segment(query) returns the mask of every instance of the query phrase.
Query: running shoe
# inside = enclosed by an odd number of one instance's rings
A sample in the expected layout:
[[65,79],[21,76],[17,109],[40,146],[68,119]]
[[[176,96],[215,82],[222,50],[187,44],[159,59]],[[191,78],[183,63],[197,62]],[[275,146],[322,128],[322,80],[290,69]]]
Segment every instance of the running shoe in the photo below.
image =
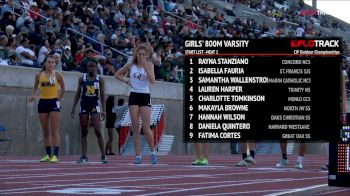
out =
[[303,166],[302,161],[298,161],[297,159],[295,166],[295,168],[299,169],[303,169]]
[[200,165],[209,165],[209,163],[207,159],[205,158],[200,161]]
[[321,169],[324,170],[328,170],[329,169],[329,165],[328,164],[326,165],[321,166]]
[[158,160],[157,162],[157,158],[156,154],[153,154],[152,152],[151,157],[151,163],[153,164],[157,164]]
[[244,159],[246,162],[247,163],[255,164],[256,162],[254,158],[250,156]]
[[50,160],[50,156],[48,155],[46,155],[40,159],[40,162],[49,162]]
[[192,161],[192,165],[200,165],[202,160],[200,159],[194,159],[196,160]]
[[279,163],[276,164],[276,167],[285,167],[288,163],[288,159],[282,159],[284,158],[280,159]]
[[241,167],[246,167],[248,165],[246,161],[245,160],[241,160],[240,162],[236,164],[236,166]]
[[87,163],[88,162],[88,158],[87,157],[82,155],[78,161],[76,162],[82,164],[84,163]]
[[106,156],[103,155],[101,158],[101,162],[104,164],[108,163],[108,161],[106,157]]
[[52,156],[49,162],[52,163],[58,163],[59,161],[57,157],[58,156],[53,155],[55,156]]
[[134,161],[134,164],[141,164],[142,163],[141,158],[142,157],[137,156]]

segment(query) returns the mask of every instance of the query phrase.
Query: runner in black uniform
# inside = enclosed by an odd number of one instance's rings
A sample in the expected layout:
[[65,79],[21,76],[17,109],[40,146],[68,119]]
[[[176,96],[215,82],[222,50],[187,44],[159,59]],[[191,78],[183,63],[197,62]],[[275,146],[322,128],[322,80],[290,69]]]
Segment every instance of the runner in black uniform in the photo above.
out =
[[[97,75],[97,61],[91,60],[87,63],[88,73],[79,78],[78,87],[73,106],[71,113],[72,117],[74,117],[76,104],[81,96],[80,107],[80,122],[82,134],[81,146],[82,148],[82,155],[78,161],[78,163],[84,163],[88,161],[87,154],[87,146],[88,124],[89,118],[91,115],[96,136],[97,136],[99,146],[101,153],[101,163],[107,163],[104,150],[104,143],[100,128],[101,120],[100,113],[103,119],[105,118],[105,103],[104,84],[104,80]],[[99,98],[99,94],[102,106],[102,111],[98,103]]]

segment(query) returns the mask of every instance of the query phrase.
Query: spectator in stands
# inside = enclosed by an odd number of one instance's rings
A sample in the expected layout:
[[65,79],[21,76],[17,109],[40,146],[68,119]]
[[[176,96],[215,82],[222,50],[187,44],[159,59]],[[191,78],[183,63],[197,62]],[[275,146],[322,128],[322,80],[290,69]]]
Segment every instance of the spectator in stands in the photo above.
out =
[[101,55],[98,55],[97,58],[98,63],[97,68],[97,73],[101,75],[103,75],[104,71],[104,68],[106,64],[106,60],[107,60],[105,56]]
[[295,34],[296,37],[304,37],[305,36],[305,32],[302,24],[299,24],[299,27],[296,29]]
[[104,14],[105,10],[103,6],[100,3],[98,6],[97,4],[96,10],[93,16],[93,23],[101,29],[105,29],[103,28],[105,25]]
[[6,47],[6,48],[8,52],[8,57],[14,60],[16,60],[16,52],[15,54],[16,46],[16,42],[15,38],[11,37],[9,38],[8,39],[8,43]]
[[28,12],[24,12],[16,21],[16,28],[19,29],[22,27],[23,27],[27,26],[25,25],[33,21],[31,17],[30,17]]
[[73,28],[73,23],[72,19],[73,19],[71,15],[66,15],[64,16],[63,17],[63,21],[60,31],[60,33],[65,34],[67,29],[69,28]]
[[83,73],[87,73],[87,63],[91,60],[95,60],[94,56],[93,58],[94,51],[90,48],[88,49],[86,49],[84,58],[83,59],[80,66],[80,71]]
[[175,65],[171,67],[171,72],[170,70],[168,82],[176,82],[176,83],[180,82],[180,80],[178,76],[178,65]]
[[14,26],[12,27],[16,27],[16,15],[15,15],[10,12],[7,12],[3,14],[3,18],[1,20],[1,30],[3,31],[7,30],[5,28],[9,25]]
[[123,64],[125,64],[128,59],[123,57],[122,55],[118,55],[116,59],[116,64],[114,65],[117,72],[120,68],[121,68]]
[[16,54],[17,56],[20,60],[22,66],[35,67],[36,67],[36,63],[37,57],[36,57],[34,52],[30,49],[30,45],[29,44],[30,42],[28,38],[23,38],[20,43],[20,44],[16,49]]
[[41,15],[45,16],[41,19],[41,23],[45,24],[46,20],[46,18],[53,18],[53,9],[51,8],[47,5],[43,5],[43,9],[42,7],[43,12],[41,12]]
[[[102,42],[100,43],[105,44],[105,40],[106,36],[102,33],[99,33],[97,36],[97,41]],[[102,48],[101,44],[96,43],[96,46],[94,47],[97,51],[102,53],[103,51],[102,52]]]
[[61,39],[57,39],[54,44],[53,47],[53,53],[57,53],[62,54],[63,52],[63,41]]
[[111,38],[109,43],[108,43],[111,48],[116,48],[117,44],[116,46],[117,42],[117,35],[116,34],[112,34]]
[[26,1],[28,0],[19,0],[19,4],[23,7],[21,9],[22,13],[28,11],[30,8],[30,4]]
[[8,38],[12,38],[14,35],[14,27],[12,25],[8,25],[7,27],[6,25],[6,35]]
[[161,75],[160,71],[161,69],[162,57],[161,55],[163,51],[163,48],[162,47],[158,47],[155,53],[153,53],[152,58],[152,62],[154,65],[155,78],[157,79],[157,80],[162,78]]
[[0,38],[0,60],[3,59],[7,59],[8,57],[8,48],[7,50],[6,46],[8,42],[8,39],[6,35],[1,35]]
[[121,67],[121,63],[118,63],[116,59],[117,58],[113,58],[113,54],[111,50],[109,49],[108,48],[105,52],[106,62],[110,63],[114,68],[116,70],[117,70]]
[[71,47],[66,45],[65,47],[64,45],[64,51],[62,57],[62,67],[63,71],[69,71],[74,70],[76,69],[76,65],[74,64],[74,60],[72,55],[71,52]]
[[5,4],[1,7],[1,16],[0,18],[2,18],[6,12],[12,13],[13,11],[13,0],[5,0]]
[[54,57],[56,65],[55,63],[55,70],[62,71],[62,64],[61,57],[60,53],[54,53],[53,57]]
[[165,61],[162,65],[160,70],[160,74],[161,78],[159,78],[163,81],[167,81],[169,80],[169,76],[171,67],[170,61]]
[[51,51],[50,46],[48,40],[43,40],[41,46],[41,47],[38,54],[38,59],[37,61],[40,66],[46,57]]
[[77,65],[77,68],[80,68],[80,66],[84,57],[85,50],[85,46],[82,44],[78,44],[77,51],[75,55],[74,60],[75,65]]
[[103,75],[114,76],[114,75],[116,71],[112,64],[108,61],[107,60],[103,68]]
[[87,26],[83,23],[81,22],[79,25],[79,31],[84,34],[87,32]]
[[29,14],[31,18],[35,21],[39,19],[39,15],[38,17],[39,11],[38,4],[36,2],[32,1],[30,4]]
[[59,29],[58,29],[53,26],[53,22],[52,18],[48,18],[46,21],[46,25],[43,25],[43,29],[42,31],[46,34],[48,32],[53,32],[58,33],[59,31]]

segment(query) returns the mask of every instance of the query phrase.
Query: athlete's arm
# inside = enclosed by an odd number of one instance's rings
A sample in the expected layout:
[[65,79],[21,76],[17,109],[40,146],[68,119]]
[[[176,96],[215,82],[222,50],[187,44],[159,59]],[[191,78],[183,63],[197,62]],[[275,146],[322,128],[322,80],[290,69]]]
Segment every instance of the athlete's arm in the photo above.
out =
[[130,62],[126,64],[122,67],[115,73],[115,77],[116,79],[129,85],[130,85],[128,80],[125,80],[124,77],[125,75],[128,71],[132,64],[131,62]]
[[102,107],[102,113],[101,111],[102,117],[104,119],[106,114],[105,111],[106,113],[105,102],[105,83],[103,78],[101,76],[99,81],[100,85],[100,99]]
[[150,83],[154,83],[155,81],[154,66],[152,63],[148,62],[146,65],[145,70],[147,74],[148,79]]
[[37,74],[36,74],[35,78],[34,87],[32,93],[32,95],[29,99],[30,102],[34,101],[36,94],[39,84],[39,79],[42,72],[41,72]]
[[71,112],[71,117],[74,117],[75,112],[75,108],[79,100],[81,93],[81,86],[82,78],[81,76],[78,80],[78,85],[74,101],[73,106]]
[[65,83],[64,85],[63,75],[61,73],[57,72],[56,71],[56,75],[59,85],[60,83],[60,89],[58,97],[58,100],[61,100],[64,94],[65,90]]

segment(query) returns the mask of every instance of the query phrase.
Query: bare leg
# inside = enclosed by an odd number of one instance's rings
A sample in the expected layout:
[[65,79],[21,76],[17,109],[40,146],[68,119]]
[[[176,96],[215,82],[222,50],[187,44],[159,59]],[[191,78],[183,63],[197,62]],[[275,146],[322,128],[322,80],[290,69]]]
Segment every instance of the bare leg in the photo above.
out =
[[140,109],[142,122],[142,126],[150,151],[153,152],[155,151],[154,142],[154,140],[152,132],[150,128],[151,109],[151,107],[147,106],[144,106],[140,107]]
[[249,149],[249,151],[253,151],[256,152],[256,142],[253,141],[249,141],[248,145]]
[[300,142],[299,147],[299,156],[303,157],[305,153],[305,146],[306,146],[304,142]]
[[60,113],[58,112],[50,112],[49,115],[50,123],[51,139],[52,142],[55,147],[59,147],[60,145],[60,138],[58,129],[59,125],[60,117]]
[[51,141],[49,135],[50,137],[49,132],[49,114],[47,113],[39,113],[39,118],[42,129],[43,130],[44,142],[45,147],[47,146],[51,146]]
[[112,153],[112,147],[113,137],[113,133],[114,129],[113,128],[109,128],[107,129],[108,131],[108,140],[106,144],[105,153],[105,154]]
[[94,128],[95,134],[96,135],[101,154],[103,156],[105,155],[104,148],[104,142],[103,135],[102,137],[100,126],[101,128],[101,122],[100,113],[96,113],[91,116],[91,117],[93,121]]
[[196,159],[201,159],[200,152],[200,143],[194,143],[195,153],[196,155]]
[[246,141],[242,141],[241,143],[240,141],[241,153],[242,155],[247,153],[247,148],[248,150],[247,143]]
[[140,107],[136,105],[130,105],[129,108],[131,120],[132,125],[131,126],[131,130],[133,133],[133,141],[135,149],[136,156],[141,156],[140,138],[140,134],[139,119],[139,115]]
[[87,143],[88,127],[89,115],[87,114],[81,114],[80,117],[80,122],[82,135],[81,136],[81,142],[82,154],[85,158],[87,154]]
[[207,143],[203,143],[203,145],[202,145],[204,149],[203,150],[203,154],[204,158],[208,160],[208,158],[209,144]]

